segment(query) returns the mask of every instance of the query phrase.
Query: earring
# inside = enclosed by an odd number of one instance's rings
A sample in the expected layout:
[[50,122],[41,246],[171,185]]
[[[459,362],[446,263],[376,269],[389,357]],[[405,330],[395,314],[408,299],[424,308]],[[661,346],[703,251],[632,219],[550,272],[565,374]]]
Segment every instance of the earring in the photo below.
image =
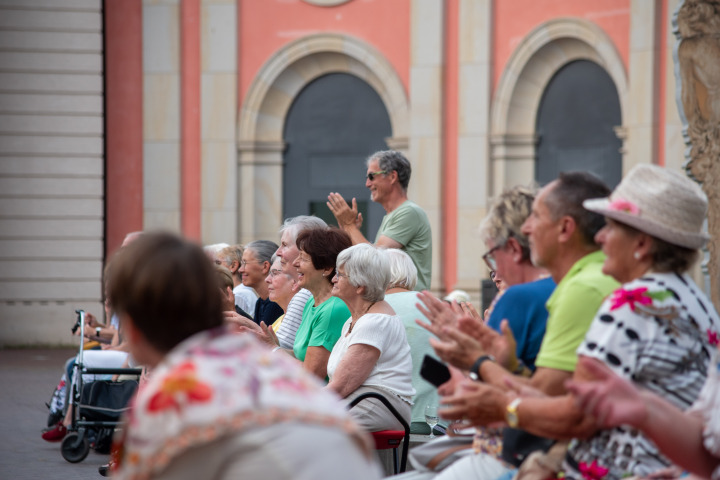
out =
[[633,258],[636,260],[640,260],[641,256],[639,252],[637,251],[635,251],[633,255]]

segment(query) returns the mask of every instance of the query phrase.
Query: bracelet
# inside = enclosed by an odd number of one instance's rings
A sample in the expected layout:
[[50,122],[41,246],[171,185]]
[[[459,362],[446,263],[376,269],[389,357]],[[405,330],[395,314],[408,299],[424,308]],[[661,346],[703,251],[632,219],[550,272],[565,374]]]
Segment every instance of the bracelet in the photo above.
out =
[[477,381],[482,381],[482,378],[480,374],[480,369],[482,365],[485,361],[490,361],[494,362],[497,360],[491,355],[482,355],[476,360],[471,368],[469,375],[472,380]]

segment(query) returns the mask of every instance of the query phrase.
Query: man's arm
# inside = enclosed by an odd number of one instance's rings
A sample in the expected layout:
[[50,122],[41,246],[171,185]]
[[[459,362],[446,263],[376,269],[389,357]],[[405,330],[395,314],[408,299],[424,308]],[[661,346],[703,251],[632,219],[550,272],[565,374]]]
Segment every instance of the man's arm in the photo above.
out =
[[377,241],[375,245],[381,247],[390,248],[401,249],[405,246],[400,243],[385,235],[381,235]]

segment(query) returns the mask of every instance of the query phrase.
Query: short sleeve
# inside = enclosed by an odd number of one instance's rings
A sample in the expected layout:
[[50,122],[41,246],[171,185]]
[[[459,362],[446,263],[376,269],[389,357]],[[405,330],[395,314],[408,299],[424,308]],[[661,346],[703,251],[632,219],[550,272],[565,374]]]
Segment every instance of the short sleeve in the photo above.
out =
[[308,344],[308,347],[314,347],[321,346],[331,352],[335,344],[340,337],[343,325],[350,316],[350,312],[342,301],[333,301],[333,297],[331,297],[330,304],[319,313],[314,320]]
[[592,287],[580,284],[564,292],[562,302],[557,302],[548,307],[550,311],[545,335],[536,362],[536,367],[551,368],[572,372],[575,368],[577,361],[577,348],[583,340],[597,310],[593,305],[600,306],[602,299],[600,293]]

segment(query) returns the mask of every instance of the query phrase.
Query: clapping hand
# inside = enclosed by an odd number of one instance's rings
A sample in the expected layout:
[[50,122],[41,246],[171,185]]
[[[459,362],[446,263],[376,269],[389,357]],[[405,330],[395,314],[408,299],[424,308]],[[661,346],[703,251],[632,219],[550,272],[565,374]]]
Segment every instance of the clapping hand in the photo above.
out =
[[362,225],[363,221],[362,216],[358,211],[357,203],[355,198],[352,199],[352,206],[349,206],[342,196],[338,193],[331,192],[328,196],[328,201],[326,204],[335,217],[338,222],[338,226],[342,229],[355,225],[354,226],[359,229]]

